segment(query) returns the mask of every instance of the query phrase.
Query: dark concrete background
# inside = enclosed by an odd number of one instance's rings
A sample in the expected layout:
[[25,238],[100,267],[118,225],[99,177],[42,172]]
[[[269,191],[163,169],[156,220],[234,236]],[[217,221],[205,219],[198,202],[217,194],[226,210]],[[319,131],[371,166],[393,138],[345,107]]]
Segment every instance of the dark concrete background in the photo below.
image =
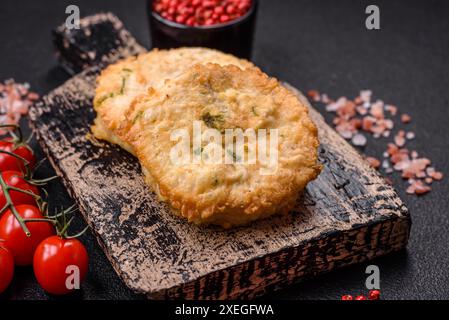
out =
[[[361,89],[372,88],[375,97],[398,106],[401,111],[409,113],[414,120],[408,127],[418,135],[410,146],[431,159],[439,170],[449,175],[449,131],[446,126],[449,119],[449,1],[388,1],[262,0],[260,4],[253,56],[253,61],[268,73],[290,83],[303,90],[318,89],[334,97],[344,95],[352,97]],[[104,11],[114,12],[138,40],[148,47],[150,42],[144,1],[109,0],[105,1],[68,1],[62,0],[44,1],[2,0],[0,7],[0,79],[14,78],[19,82],[29,82],[35,91],[43,95],[64,82],[68,77],[57,65],[53,55],[50,30],[65,20],[65,7],[71,3],[80,6],[82,16]],[[411,211],[413,222],[410,242],[407,250],[372,262],[380,267],[382,296],[386,299],[449,299],[449,258],[448,254],[449,232],[449,189],[448,178],[434,185],[432,193],[419,198],[405,194],[405,184],[398,175],[393,175],[393,183]],[[266,298],[285,299],[339,299],[342,294],[366,293],[364,271],[368,262],[299,283],[281,291],[271,294]],[[90,272],[82,290],[63,299],[136,299],[143,298],[130,292],[116,275],[92,235],[88,233],[82,239],[90,253]],[[31,268],[18,269],[12,286],[0,299],[56,299],[46,295],[35,281]],[[381,12],[381,31],[368,31],[365,27],[365,9],[368,4],[378,4]],[[72,202],[60,183],[52,183],[48,188],[51,206],[69,206]],[[370,140],[365,153],[380,157],[384,149],[385,141]],[[48,164],[38,172],[40,176],[52,175],[53,171]],[[78,217],[74,229],[82,229],[83,223]]]

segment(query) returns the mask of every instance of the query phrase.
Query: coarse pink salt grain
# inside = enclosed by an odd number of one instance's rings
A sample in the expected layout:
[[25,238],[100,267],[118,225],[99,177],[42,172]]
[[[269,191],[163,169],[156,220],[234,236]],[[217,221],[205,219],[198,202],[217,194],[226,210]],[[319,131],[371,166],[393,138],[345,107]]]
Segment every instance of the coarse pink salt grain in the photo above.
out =
[[[4,125],[17,125],[21,117],[22,116],[27,114],[29,108],[33,102],[39,99],[39,95],[33,92],[29,92],[29,85],[26,83],[16,83],[14,80],[10,79],[0,84],[0,123]],[[0,129],[0,135],[6,134],[9,129]]]
[[[333,101],[326,93],[321,94],[316,90],[310,90],[307,95],[313,100],[324,104],[326,111],[334,113],[333,123],[337,132],[355,146],[365,146],[367,142],[366,136],[360,132],[368,133],[374,138],[389,138],[394,141],[387,143],[386,149],[383,153],[384,160],[380,162],[376,157],[365,157],[372,166],[389,174],[395,171],[399,171],[402,177],[408,180],[410,185],[407,189],[407,193],[419,195],[428,193],[431,189],[428,185],[434,181],[443,179],[443,174],[430,167],[430,160],[426,158],[419,158],[417,150],[409,151],[405,146],[408,140],[416,139],[415,132],[400,130],[394,133],[395,123],[395,117],[398,112],[398,106],[384,103],[380,98],[372,102],[372,90],[361,90],[353,100],[343,96]],[[401,123],[410,123],[411,117],[406,113],[400,115]]]
[[371,112],[370,110],[371,115],[375,117],[377,119],[382,119],[384,118],[384,114],[383,103],[378,101],[377,102],[371,105]]
[[312,100],[317,102],[320,101],[320,93],[316,90],[309,90],[307,93],[307,94]]
[[361,92],[360,90],[360,95],[359,95],[362,101],[365,102],[370,102],[372,94],[372,91],[370,90],[362,90]]
[[385,110],[389,112],[392,116],[395,116],[397,114],[397,110],[398,110],[396,106],[390,105],[386,104],[388,105],[385,105]]
[[356,134],[352,137],[352,141],[353,145],[358,146],[365,146],[367,142],[367,140],[365,136],[361,134]]
[[403,123],[407,123],[411,122],[411,117],[407,114],[402,114],[401,116],[401,120]]
[[435,180],[442,180],[443,176],[443,173],[441,172],[432,172],[430,175],[430,177],[434,179]]
[[377,158],[373,157],[366,157],[367,162],[374,168],[376,169],[379,168],[381,163],[380,162]]
[[409,140],[411,140],[415,138],[415,133],[410,131],[406,133],[406,138]]
[[415,187],[415,194],[420,195],[425,194],[431,191],[431,187],[427,185],[425,185],[421,183],[422,184],[417,184]]

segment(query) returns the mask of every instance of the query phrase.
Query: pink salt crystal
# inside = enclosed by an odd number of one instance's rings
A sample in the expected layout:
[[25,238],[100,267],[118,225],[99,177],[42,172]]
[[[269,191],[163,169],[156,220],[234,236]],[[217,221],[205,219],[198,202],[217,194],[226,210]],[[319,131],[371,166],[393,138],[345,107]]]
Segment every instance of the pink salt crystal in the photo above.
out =
[[[394,120],[386,117],[388,112],[390,116],[395,116],[398,111],[397,107],[390,104],[386,104],[381,100],[377,100],[371,104],[372,94],[371,90],[362,90],[359,95],[352,100],[350,100],[345,97],[341,97],[334,101],[325,94],[320,94],[316,91],[309,92],[308,95],[313,98],[324,103],[328,112],[335,112],[336,114],[333,120],[336,131],[343,137],[347,139],[351,139],[352,144],[356,146],[364,146],[367,142],[366,135],[359,133],[359,130],[371,133],[374,138],[385,137],[390,137],[391,131],[395,126]],[[444,175],[440,172],[436,172],[434,168],[429,166],[431,162],[426,158],[418,158],[418,154],[415,150],[411,151],[404,147],[407,140],[415,139],[415,132],[409,131],[399,130],[393,138],[394,143],[388,143],[387,149],[383,154],[383,158],[382,162],[375,158],[367,156],[366,160],[374,167],[378,169],[381,165],[385,173],[391,173],[395,170],[401,172],[401,176],[409,182],[409,186],[406,191],[410,194],[422,195],[432,190],[429,185],[435,180],[441,180]],[[411,121],[411,117],[407,114],[403,114],[399,117],[403,123],[407,123]]]
[[347,100],[345,97],[341,97],[336,101],[327,105],[326,106],[326,111],[331,112],[335,112],[344,106]]
[[346,118],[344,119],[348,119],[356,115],[355,104],[351,101],[347,100],[341,107],[337,109],[337,114],[340,116]]
[[333,120],[333,124],[336,125],[340,124],[341,122],[342,124],[343,119],[339,117],[335,117]]
[[396,145],[392,143],[388,143],[387,147],[387,151],[390,156],[392,156],[397,153],[399,149]]
[[410,161],[408,160],[405,160],[398,162],[394,165],[394,169],[397,171],[401,171],[408,168],[410,165]]
[[362,106],[357,106],[356,109],[357,113],[359,113],[361,115],[366,115],[368,112],[368,110]]
[[407,114],[402,114],[401,117],[401,121],[404,123],[409,123],[411,121],[411,117]]
[[377,158],[371,157],[366,157],[366,159],[370,165],[374,168],[378,169],[380,165],[380,161]]
[[384,118],[383,103],[378,101],[377,102],[371,105],[371,109],[370,111],[371,115],[375,117],[377,119],[382,119]]
[[371,131],[372,127],[375,122],[375,118],[374,118],[370,116],[367,116],[363,118],[362,123],[362,129],[369,132]]
[[339,132],[342,137],[346,139],[351,139],[353,135],[354,134],[350,131],[346,131],[348,130],[345,131],[341,131]]
[[404,136],[398,133],[394,138],[394,141],[397,146],[400,147],[404,146],[406,141],[405,140]]
[[39,95],[37,93],[31,92],[27,94],[27,96],[29,100],[34,101],[38,100],[39,99]]
[[427,175],[431,176],[435,171],[435,168],[433,167],[427,167],[426,171]]
[[318,103],[320,96],[320,95],[318,91],[316,90],[309,90],[307,93],[307,94],[313,101],[317,101]]
[[356,131],[355,127],[350,122],[346,121],[342,121],[341,123],[337,125],[335,129],[339,134],[348,139],[351,138]]
[[356,146],[365,146],[367,142],[367,140],[365,136],[361,134],[355,134],[352,138],[352,144]]
[[421,163],[424,165],[424,168],[427,166],[431,164],[431,160],[427,158],[423,157],[424,158],[420,158]]
[[415,138],[415,133],[410,131],[411,132],[407,132],[406,134],[406,138],[409,140],[411,140]]
[[354,103],[357,105],[361,105],[363,102],[363,101],[360,96],[358,96],[354,99]]
[[414,178],[414,176],[415,176],[413,172],[408,170],[404,170],[401,175],[403,177],[401,178],[408,179]]
[[427,166],[431,163],[429,159],[425,158],[419,158],[417,159],[413,159],[412,162],[413,166],[418,170],[425,170]]
[[431,189],[430,187],[421,183],[415,183],[415,194],[420,195],[428,193]]
[[362,90],[359,95],[362,101],[365,102],[370,102],[371,98],[372,92],[371,90]]
[[424,171],[420,171],[416,173],[416,177],[419,178],[425,178],[426,176],[426,175]]
[[392,116],[395,116],[397,113],[397,107],[392,105],[386,105],[385,108],[385,110],[389,112]]
[[321,97],[321,101],[326,104],[330,103],[330,100],[327,94],[322,94]]
[[356,129],[361,129],[362,125],[362,120],[358,118],[353,118],[348,122],[350,122],[352,126]]
[[377,122],[376,125],[371,128],[371,132],[376,134],[380,136],[384,132],[386,128],[384,123],[382,122]]
[[415,187],[414,185],[410,185],[406,190],[406,193],[410,194],[414,194],[415,192]]
[[433,179],[439,181],[440,179],[441,181],[443,177],[443,173],[441,172],[435,172],[437,171],[434,172],[430,175]]
[[[4,83],[0,84],[0,123],[4,124],[8,124],[17,125],[22,115],[28,114],[28,109],[32,102],[32,100],[36,100],[38,97],[37,93],[29,92],[29,85],[16,83],[13,79],[7,79]],[[1,134],[6,133],[9,129],[1,130]]]
[[394,122],[390,119],[385,119],[384,121],[386,128],[391,130],[391,128],[392,130],[394,126]]

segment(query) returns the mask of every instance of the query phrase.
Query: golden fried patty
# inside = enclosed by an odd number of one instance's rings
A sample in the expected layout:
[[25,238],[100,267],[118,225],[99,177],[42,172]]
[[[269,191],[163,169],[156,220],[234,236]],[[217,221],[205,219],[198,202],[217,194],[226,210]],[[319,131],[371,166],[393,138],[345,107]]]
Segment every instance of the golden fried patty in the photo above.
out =
[[94,107],[97,114],[92,130],[96,138],[118,144],[129,152],[133,153],[132,147],[123,139],[123,127],[124,115],[136,97],[150,90],[158,90],[163,87],[166,80],[176,77],[194,64],[211,62],[223,65],[233,64],[242,68],[255,67],[252,63],[221,52],[216,50],[203,48],[180,48],[168,50],[160,50],[156,49],[136,57],[131,57],[108,66],[97,79],[97,85],[94,100]]
[[[148,184],[180,215],[197,224],[210,223],[227,227],[245,224],[254,220],[291,209],[300,193],[308,182],[316,178],[321,168],[317,161],[317,149],[319,144],[316,127],[309,117],[307,108],[289,91],[277,81],[255,68],[241,69],[235,66],[221,66],[217,64],[197,64],[173,79],[167,80],[159,90],[152,90],[136,99],[127,113],[124,129],[127,134],[125,139],[132,147],[141,163]],[[220,137],[229,132],[235,133],[252,129],[256,132],[267,131],[267,145],[275,135],[275,128],[278,142],[275,148],[277,155],[276,164],[261,161],[259,155],[260,145],[257,145],[257,159],[255,163],[245,162],[253,145],[249,145],[249,140],[244,139],[243,147],[244,153],[236,156],[236,149],[229,148],[224,139],[201,139],[200,145],[193,143],[194,125],[198,130],[198,123],[203,134],[210,128],[220,133]],[[179,155],[180,143],[188,136],[187,147],[192,158],[185,162],[173,161],[173,156]],[[207,161],[215,156],[218,143],[223,161],[218,163]],[[232,164],[225,162],[226,154],[233,160]]]

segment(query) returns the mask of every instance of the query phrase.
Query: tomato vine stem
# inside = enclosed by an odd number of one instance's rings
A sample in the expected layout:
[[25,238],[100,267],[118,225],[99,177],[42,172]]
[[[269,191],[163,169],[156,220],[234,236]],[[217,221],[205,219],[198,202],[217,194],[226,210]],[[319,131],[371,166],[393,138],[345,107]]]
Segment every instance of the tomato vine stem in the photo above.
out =
[[[52,216],[48,215],[48,206],[46,202],[42,200],[42,196],[34,194],[32,191],[22,189],[8,185],[0,171],[0,186],[2,189],[6,202],[4,206],[0,210],[0,218],[6,210],[10,210],[26,235],[28,237],[32,236],[26,224],[27,222],[45,222],[53,224],[57,232],[57,235],[63,238],[70,239],[79,237],[87,231],[88,226],[78,233],[68,237],[67,231],[74,218],[73,216],[67,221],[66,215],[72,213],[76,210],[74,204],[65,210],[61,208],[62,211]],[[36,201],[37,206],[44,216],[44,218],[35,218],[25,219],[21,217],[14,204],[10,195],[10,191],[20,192],[33,197]],[[20,155],[4,150],[0,150],[0,153],[6,154],[15,158],[23,163],[25,170],[22,174],[24,179],[32,185],[41,186],[52,180],[56,179],[58,176],[55,176],[43,179],[33,179],[33,173],[30,167],[30,162]],[[22,131],[19,125],[0,124],[0,128],[11,128],[13,129],[9,132],[12,138],[10,141],[14,142],[14,150],[19,146],[24,146],[29,148],[28,144],[32,136],[24,144]],[[42,189],[47,198],[48,195],[46,191],[43,187]],[[38,166],[43,162],[39,162],[37,166]]]
[[31,170],[29,165],[29,161],[22,157],[14,153],[4,150],[0,150],[0,153],[8,154],[9,155],[23,162],[23,163],[25,167],[25,172],[22,172],[22,173],[26,179],[29,179],[31,174]]
[[[19,125],[13,124],[2,124],[1,123],[0,128],[13,128],[13,129],[10,133],[13,137],[14,138],[20,140],[18,141],[23,141],[23,134],[21,129]],[[15,135],[14,131],[16,131],[18,132],[18,136]]]
[[[3,178],[2,174],[0,172],[0,185],[2,188],[5,198],[6,202],[5,206],[1,209],[0,214],[0,215],[4,213],[3,212],[9,208],[13,214],[23,230],[27,237],[31,237],[31,234],[25,223],[23,218],[20,215],[16,209],[14,205],[10,196],[9,191],[11,187],[7,185]],[[25,191],[20,189],[20,192]]]
[[58,236],[65,239],[69,239],[78,238],[86,232],[89,227],[87,226],[80,232],[74,235],[68,236],[67,231],[71,224],[74,218],[73,216],[67,221],[66,215],[72,213],[77,210],[73,208],[76,206],[74,204],[68,208],[52,216],[46,214],[44,218],[32,218],[22,220],[26,223],[31,222],[47,222],[53,224],[57,232]]

